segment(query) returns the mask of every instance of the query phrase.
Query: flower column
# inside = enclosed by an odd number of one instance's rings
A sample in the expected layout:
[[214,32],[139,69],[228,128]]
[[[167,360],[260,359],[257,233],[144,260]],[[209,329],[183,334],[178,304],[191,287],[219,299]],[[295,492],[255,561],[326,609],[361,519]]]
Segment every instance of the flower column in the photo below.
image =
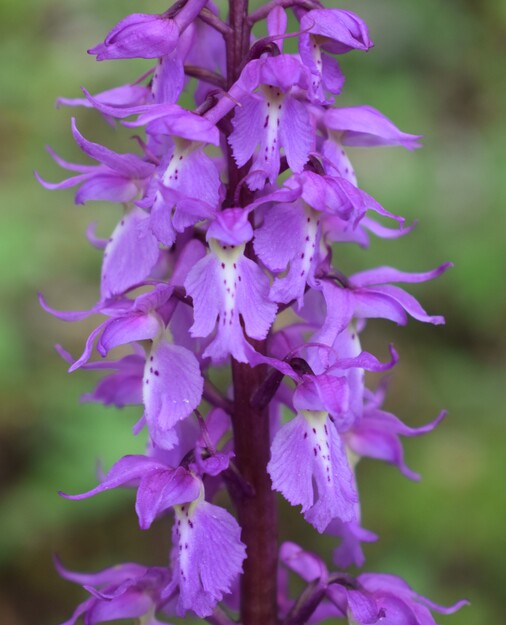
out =
[[[129,128],[145,127],[146,139],[137,136],[141,154],[118,154],[83,137],[73,123],[74,139],[96,165],[73,164],[50,152],[61,167],[78,174],[55,184],[37,178],[48,188],[78,187],[76,203],[103,199],[122,205],[120,221],[108,241],[87,233],[91,243],[104,251],[99,301],[88,311],[62,312],[51,309],[42,296],[41,306],[64,321],[77,321],[97,312],[106,318],[90,335],[78,360],[58,347],[71,372],[79,368],[111,370],[86,399],[114,405],[138,404],[144,406],[133,432],[146,434],[146,453],[119,459],[90,492],[65,497],[80,500],[124,485],[137,490],[135,507],[141,530],[172,511],[172,550],[164,567],[124,564],[89,576],[60,569],[63,576],[84,586],[91,596],[78,607],[66,625],[74,625],[81,616],[88,625],[132,617],[142,625],[157,625],[190,612],[214,625],[233,625],[239,608],[241,625],[299,625],[338,617],[354,625],[436,625],[427,608],[449,614],[464,603],[443,609],[417,594],[397,576],[372,574],[350,575],[341,569],[365,563],[361,543],[377,539],[374,533],[362,527],[356,464],[364,456],[395,464],[408,478],[418,477],[405,464],[400,437],[429,433],[446,413],[424,427],[412,429],[381,408],[386,388],[368,389],[364,372],[388,372],[398,361],[395,349],[385,364],[361,347],[369,319],[383,318],[404,326],[410,317],[426,323],[444,323],[442,316],[428,314],[414,297],[395,284],[427,281],[445,272],[448,263],[428,272],[407,273],[385,265],[348,276],[342,273],[333,243],[351,242],[366,247],[370,234],[388,239],[408,234],[403,218],[390,213],[360,187],[344,148],[350,146],[400,145],[412,150],[420,137],[402,132],[371,106],[331,108],[344,82],[335,55],[372,47],[366,24],[351,11],[323,8],[314,0],[274,0],[248,15],[247,0],[231,0],[227,22],[207,0],[179,0],[161,15],[135,14],[125,17],[92,52],[99,59],[153,58],[155,66],[139,80],[150,79],[143,88],[136,82],[65,103],[93,108]],[[276,490],[318,531],[340,539],[332,556],[338,571],[327,570],[320,558],[288,542],[277,549]],[[187,76],[197,78],[194,112],[176,104]],[[223,485],[227,487],[239,519],[213,501]],[[291,597],[288,570],[300,575],[308,584],[297,599]],[[104,359],[112,349],[130,344],[130,352],[117,360],[93,360],[95,351]],[[251,27],[266,18],[268,36],[251,44]],[[283,38],[299,35],[299,55],[283,52]],[[299,23],[294,33],[287,33],[287,7]],[[221,372],[225,394],[212,383],[217,369]],[[375,220],[374,213],[401,226],[396,230]],[[291,309],[274,324],[278,313]]]

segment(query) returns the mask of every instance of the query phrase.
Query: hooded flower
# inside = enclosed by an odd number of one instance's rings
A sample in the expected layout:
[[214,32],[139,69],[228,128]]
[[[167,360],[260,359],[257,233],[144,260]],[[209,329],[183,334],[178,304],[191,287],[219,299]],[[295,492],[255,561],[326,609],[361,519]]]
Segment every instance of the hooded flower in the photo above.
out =
[[[244,333],[252,339],[261,339],[265,338],[274,318],[277,308],[267,297],[269,286],[268,279],[258,264],[245,256],[245,244],[252,237],[253,231],[248,220],[248,212],[236,209],[226,209],[220,213],[218,218],[212,223],[208,231],[210,253],[198,262],[190,272],[185,282],[186,292],[192,297],[194,309],[194,323],[190,331],[193,336],[207,337],[216,327],[216,336],[203,353],[215,360],[222,360],[230,354],[239,361],[248,362],[248,347]],[[241,317],[244,323],[244,331],[241,325]]]
[[342,440],[334,424],[345,410],[348,399],[348,390],[344,379],[330,376],[320,376],[313,378],[307,375],[295,392],[293,401],[297,416],[280,429],[273,441],[268,469],[275,489],[281,492],[292,505],[301,505],[305,518],[321,532],[325,529],[332,519],[337,518],[347,521],[354,520],[357,496],[351,471],[346,456]]
[[120,564],[93,574],[84,574],[71,572],[65,569],[57,559],[55,565],[60,575],[65,579],[81,585],[90,593],[90,597],[78,606],[71,617],[61,625],[74,625],[82,616],[86,625],[96,625],[122,619],[141,619],[143,625],[163,625],[154,615],[166,603],[161,599],[161,595],[170,578],[170,571],[163,567],[147,567],[132,563]]
[[409,427],[403,423],[394,415],[380,408],[384,398],[384,391],[381,387],[375,394],[366,390],[366,401],[362,419],[358,421],[346,436],[347,446],[359,457],[369,457],[381,460],[394,465],[407,477],[414,480],[420,479],[419,475],[413,471],[405,464],[403,447],[399,437],[404,436],[410,437],[423,435],[430,432],[437,427],[446,415],[446,411],[441,411],[435,420],[423,426],[416,428]]
[[318,102],[327,103],[325,96],[325,90],[334,94],[339,94],[344,83],[344,77],[337,61],[327,53],[342,54],[354,49],[365,50],[369,49],[373,44],[369,38],[367,26],[359,16],[349,11],[337,9],[314,9],[303,14],[300,23],[299,50],[301,59],[311,72],[312,77],[311,86],[311,95]]
[[[275,183],[280,170],[280,149],[283,148],[290,168],[296,172],[300,172],[307,160],[315,139],[315,132],[306,105],[296,97],[295,88],[307,89],[309,85],[307,72],[304,66],[292,56],[282,54],[250,61],[243,70],[238,85],[245,95],[240,100],[241,106],[236,108],[232,121],[234,129],[228,139],[237,165],[241,168],[253,156],[253,160],[247,182],[251,190],[261,189],[267,181]],[[257,87],[261,87],[258,92],[254,92]]]
[[345,180],[317,174],[310,171],[305,171],[299,175],[294,176],[287,181],[287,186],[297,192],[300,197],[295,202],[285,203],[278,203],[265,213],[264,222],[255,232],[254,248],[261,260],[273,273],[282,275],[276,276],[269,294],[273,301],[287,303],[295,298],[301,307],[306,286],[315,287],[315,274],[329,253],[327,249],[321,245],[322,223],[327,216],[336,216],[346,221],[352,229],[365,215],[368,210],[372,210],[382,215],[400,220],[384,209],[371,197]]
[[280,548],[280,558],[285,566],[300,576],[307,582],[313,582],[315,591],[318,595],[312,607],[313,620],[317,622],[328,618],[347,617],[352,625],[370,625],[384,623],[390,625],[437,625],[429,610],[433,610],[444,614],[451,614],[467,604],[467,601],[460,601],[447,608],[436,604],[414,592],[405,581],[396,576],[376,573],[359,575],[355,578],[346,574],[329,572],[323,561],[317,555],[304,551],[295,543],[285,542]]
[[419,148],[421,136],[405,133],[398,128],[385,116],[375,108],[368,106],[357,106],[355,107],[333,108],[316,113],[319,123],[326,135],[321,147],[322,153],[328,161],[325,168],[330,175],[337,174],[356,185],[357,180],[353,166],[345,150],[345,146],[358,147],[393,146],[401,146],[409,150]]
[[154,171],[154,165],[133,154],[118,154],[98,144],[86,140],[79,132],[73,118],[72,123],[73,135],[78,145],[84,153],[100,163],[100,165],[82,165],[70,163],[62,159],[49,149],[50,153],[58,164],[65,169],[80,173],[59,183],[48,183],[36,172],[37,179],[46,189],[63,189],[80,185],[75,197],[76,204],[82,204],[90,200],[109,201],[122,203],[132,201],[142,196],[145,185]]
[[177,606],[177,615],[182,616],[190,609],[202,618],[210,615],[218,602],[232,590],[232,583],[242,571],[242,564],[246,556],[245,546],[240,539],[241,530],[235,519],[226,510],[205,501],[202,496],[188,505],[176,506],[173,530],[173,543],[172,558],[174,570],[173,585],[179,587],[179,600]]
[[176,48],[180,35],[198,14],[205,4],[207,0],[189,0],[174,16],[170,10],[165,14],[131,14],[119,22],[109,33],[103,42],[88,51],[91,55],[95,55],[98,61],[116,59],[141,58],[149,59],[161,57],[169,54]]

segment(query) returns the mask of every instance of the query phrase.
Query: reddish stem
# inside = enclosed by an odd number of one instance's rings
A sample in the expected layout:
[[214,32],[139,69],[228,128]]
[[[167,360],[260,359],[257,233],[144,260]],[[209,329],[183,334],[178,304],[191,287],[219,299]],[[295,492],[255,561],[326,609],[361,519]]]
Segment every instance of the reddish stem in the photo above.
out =
[[[234,392],[234,404],[232,416],[234,436],[235,462],[243,480],[249,487],[236,492],[234,499],[237,507],[238,519],[242,529],[242,539],[247,548],[247,558],[244,564],[244,573],[241,579],[241,620],[243,625],[277,625],[277,514],[276,499],[266,467],[270,457],[270,440],[268,408],[259,409],[252,406],[251,399],[254,392],[265,378],[266,372],[264,367],[253,367],[233,360],[232,369]],[[248,0],[229,0],[229,24],[233,32],[226,37],[227,49],[227,83],[229,88],[237,79],[250,47],[250,25],[248,19]],[[226,205],[233,205],[238,185],[246,173],[247,165],[239,171],[229,149],[228,158],[228,191]],[[257,342],[254,347],[259,350],[264,349],[264,344]],[[248,246],[248,255],[252,253]],[[239,195],[247,196],[246,192]]]
[[233,361],[232,367],[235,399],[233,417],[234,441],[237,467],[243,478],[253,489],[251,494],[246,493],[236,498],[239,521],[242,528],[242,539],[247,548],[247,557],[241,582],[241,620],[244,625],[275,625],[277,621],[276,579],[277,563],[277,516],[276,499],[266,467],[270,456],[270,443],[268,409],[256,410],[251,406],[250,397],[265,377],[266,373],[263,366],[252,368],[246,364]]

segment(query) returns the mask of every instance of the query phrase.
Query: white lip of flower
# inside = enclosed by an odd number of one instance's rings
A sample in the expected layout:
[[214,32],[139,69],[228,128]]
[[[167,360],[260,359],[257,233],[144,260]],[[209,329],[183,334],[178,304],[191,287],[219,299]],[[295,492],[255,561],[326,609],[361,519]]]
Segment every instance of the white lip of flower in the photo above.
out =
[[313,450],[315,458],[319,456],[327,474],[327,481],[332,482],[332,472],[330,452],[328,437],[327,420],[329,416],[327,411],[317,410],[301,410],[300,412],[307,422],[311,429],[311,436],[313,443]]
[[182,161],[190,154],[202,144],[200,142],[192,141],[186,139],[182,139],[178,137],[172,137],[174,144],[174,151],[169,161],[169,163],[162,177],[162,181],[166,186],[170,186],[171,181],[176,182],[178,179],[180,166],[182,165]]
[[220,287],[222,291],[224,308],[221,322],[224,326],[227,322],[232,325],[232,319],[236,305],[236,291],[241,278],[237,264],[237,262],[243,255],[245,248],[245,244],[235,246],[222,244],[215,239],[210,239],[209,243],[211,251],[221,262]]
[[318,231],[318,227],[320,223],[320,216],[317,211],[313,210],[306,202],[303,202],[306,219],[304,251],[300,254],[302,262],[301,272],[301,276],[307,275],[316,252],[316,242]]
[[[267,133],[266,144],[266,150],[270,148],[273,152],[278,139],[278,130],[280,123],[281,113],[285,96],[284,96],[279,89],[268,86],[263,86],[262,90],[266,99],[267,112],[264,124]],[[265,160],[268,160],[268,156],[265,154]]]

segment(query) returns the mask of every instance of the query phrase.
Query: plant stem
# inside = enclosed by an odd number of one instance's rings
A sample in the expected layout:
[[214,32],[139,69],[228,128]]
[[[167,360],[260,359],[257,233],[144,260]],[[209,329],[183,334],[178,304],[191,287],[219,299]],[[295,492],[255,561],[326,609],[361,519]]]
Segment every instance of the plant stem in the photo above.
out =
[[[232,417],[234,437],[235,463],[243,481],[250,487],[238,490],[234,499],[242,532],[241,537],[247,548],[247,558],[244,564],[244,573],[241,579],[241,625],[277,625],[277,512],[276,499],[266,467],[270,457],[270,440],[268,408],[256,408],[251,405],[251,397],[266,376],[265,367],[260,366],[253,368],[246,364],[232,360],[232,374],[234,390],[234,403]],[[228,88],[236,81],[240,73],[242,64],[250,48],[250,26],[248,20],[248,0],[229,0],[229,22],[232,32],[226,37],[227,51],[227,82]],[[239,170],[229,148],[228,153],[228,185],[227,204],[235,206],[234,200],[238,186],[248,167]],[[266,347],[260,342],[255,342],[255,348],[261,352]],[[246,251],[250,256],[253,252],[249,245]]]
[[241,620],[243,625],[275,625],[277,621],[276,579],[277,569],[277,517],[276,498],[266,469],[270,454],[269,418],[267,409],[258,411],[251,406],[250,397],[263,380],[266,373],[264,367],[251,368],[249,365],[233,361],[232,367],[234,390],[234,404],[233,423],[236,460],[237,466],[244,480],[252,486],[253,494],[240,497],[236,499],[239,521],[242,528],[242,539],[247,548],[247,557],[241,582]]
[[227,39],[227,83],[229,88],[235,82],[239,75],[242,63],[248,52],[250,45],[250,27],[248,19],[248,0],[229,0],[229,25],[233,31]]

